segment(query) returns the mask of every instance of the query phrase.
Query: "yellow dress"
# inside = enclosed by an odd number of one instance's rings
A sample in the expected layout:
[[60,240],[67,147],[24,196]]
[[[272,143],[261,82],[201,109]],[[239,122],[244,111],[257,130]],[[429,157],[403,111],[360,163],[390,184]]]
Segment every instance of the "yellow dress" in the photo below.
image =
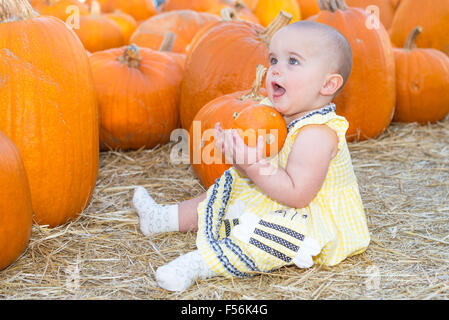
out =
[[[273,166],[285,168],[289,154],[299,130],[308,124],[325,124],[336,132],[339,140],[337,154],[330,163],[327,175],[321,188],[315,197],[307,207],[299,209],[289,207],[272,199],[266,195],[250,180],[233,167],[229,169],[208,189],[206,199],[198,205],[198,230],[196,244],[201,255],[209,267],[218,274],[229,277],[233,276],[244,277],[255,273],[268,272],[286,265],[295,264],[300,267],[309,267],[314,263],[331,266],[339,263],[347,257],[365,251],[370,241],[365,215],[345,136],[348,125],[347,119],[335,114],[335,105],[331,103],[323,108],[311,112],[291,122],[288,126],[288,134],[284,145],[278,154],[269,161]],[[264,104],[270,104],[268,99]]]

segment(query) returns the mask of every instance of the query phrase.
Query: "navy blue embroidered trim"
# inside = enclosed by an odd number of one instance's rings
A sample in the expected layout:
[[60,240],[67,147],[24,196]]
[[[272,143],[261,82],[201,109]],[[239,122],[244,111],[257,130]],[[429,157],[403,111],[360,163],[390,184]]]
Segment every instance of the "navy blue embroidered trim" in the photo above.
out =
[[304,235],[293,230],[282,226],[277,224],[266,222],[268,221],[260,220],[259,224],[276,230],[287,234],[301,241],[304,241],[305,236]]
[[230,221],[225,219],[224,222],[225,227],[225,231],[226,237],[229,237],[230,236],[231,228]]
[[[212,206],[215,202],[218,191],[219,183],[222,179],[217,179],[214,185],[211,196],[208,202],[206,210],[206,239],[215,252],[218,259],[226,270],[230,273],[238,277],[246,277],[252,275],[240,271],[231,264],[219,244],[224,244],[229,249],[252,271],[260,271],[256,266],[255,262],[243,253],[241,248],[236,245],[230,238],[225,238],[220,241],[217,240],[212,231],[212,224],[213,210]],[[223,218],[232,189],[231,187],[233,180],[232,175],[226,170],[224,174],[225,181],[223,193],[222,206],[218,215],[218,221],[223,221]],[[216,233],[218,238],[220,223],[218,223],[216,227]]]
[[239,220],[240,219],[236,218],[231,220],[229,219],[224,219],[225,231],[226,237],[230,236],[231,232],[231,228],[239,224]]
[[287,130],[290,131],[293,126],[297,123],[302,120],[310,117],[316,114],[326,115],[327,113],[334,112],[336,111],[336,107],[334,103],[331,103],[323,107],[318,110],[313,111],[293,121],[287,126]]
[[256,228],[254,232],[254,234],[258,235],[272,241],[282,245],[283,246],[295,252],[299,251],[299,247],[292,243],[286,240],[279,237],[266,232],[262,230]]
[[253,238],[250,238],[249,243],[270,254],[278,258],[279,259],[284,261],[288,263],[292,260],[291,258],[276,250],[268,246]]

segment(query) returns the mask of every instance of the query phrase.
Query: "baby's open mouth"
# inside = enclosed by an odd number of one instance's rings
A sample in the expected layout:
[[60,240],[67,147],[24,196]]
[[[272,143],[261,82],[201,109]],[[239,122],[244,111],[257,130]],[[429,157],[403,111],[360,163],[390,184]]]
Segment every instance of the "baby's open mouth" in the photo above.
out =
[[274,98],[278,98],[282,96],[287,91],[282,86],[277,83],[273,81],[272,84],[273,92],[273,96]]

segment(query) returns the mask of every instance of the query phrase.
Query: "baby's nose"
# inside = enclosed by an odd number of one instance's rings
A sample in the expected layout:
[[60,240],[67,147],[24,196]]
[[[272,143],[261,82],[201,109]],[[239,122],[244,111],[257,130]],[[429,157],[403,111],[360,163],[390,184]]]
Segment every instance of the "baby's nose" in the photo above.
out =
[[277,68],[272,68],[271,70],[271,74],[274,75],[279,76],[281,74],[279,69]]

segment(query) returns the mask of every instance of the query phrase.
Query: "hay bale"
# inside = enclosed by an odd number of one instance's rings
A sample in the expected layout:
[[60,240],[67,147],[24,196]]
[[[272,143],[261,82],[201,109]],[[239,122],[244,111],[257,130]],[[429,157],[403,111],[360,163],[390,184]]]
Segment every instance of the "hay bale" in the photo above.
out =
[[153,274],[157,268],[182,254],[195,249],[195,233],[166,233],[148,240],[139,230],[137,216],[130,205],[134,186],[143,185],[159,203],[175,203],[202,193],[204,189],[195,177],[190,166],[185,164],[176,165],[169,163],[172,144],[149,150],[126,152],[102,152],[100,156],[100,172],[91,204],[76,220],[53,229],[34,225],[29,247],[16,262],[0,273],[0,299],[243,299],[449,299],[449,117],[439,123],[423,126],[412,124],[393,124],[378,139],[353,143],[349,145],[367,216],[372,242],[365,253],[349,258],[333,268],[317,266],[305,270],[288,266],[270,274],[246,279],[233,279],[215,278],[199,282],[182,294],[168,292],[157,287]]

